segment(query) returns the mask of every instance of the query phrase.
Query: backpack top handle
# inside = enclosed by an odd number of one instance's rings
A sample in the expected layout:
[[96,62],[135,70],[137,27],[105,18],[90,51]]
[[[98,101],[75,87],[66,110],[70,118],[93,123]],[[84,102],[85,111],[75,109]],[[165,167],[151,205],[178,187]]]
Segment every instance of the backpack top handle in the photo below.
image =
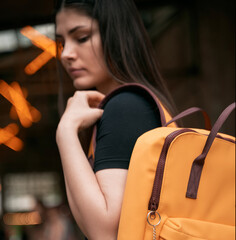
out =
[[187,198],[196,199],[200,181],[201,175],[205,161],[205,159],[220,129],[231,113],[232,113],[234,109],[235,111],[236,103],[234,102],[225,109],[221,114],[215,123],[208,137],[203,150],[201,154],[195,159],[192,165],[190,176],[187,189],[186,196]]
[[205,124],[205,129],[210,131],[211,129],[212,128],[210,119],[207,113],[207,112],[200,108],[196,107],[191,107],[193,108],[190,108],[180,113],[174,117],[167,123],[163,126],[167,127],[170,124],[179,120],[192,114],[197,112],[201,112],[204,118]]

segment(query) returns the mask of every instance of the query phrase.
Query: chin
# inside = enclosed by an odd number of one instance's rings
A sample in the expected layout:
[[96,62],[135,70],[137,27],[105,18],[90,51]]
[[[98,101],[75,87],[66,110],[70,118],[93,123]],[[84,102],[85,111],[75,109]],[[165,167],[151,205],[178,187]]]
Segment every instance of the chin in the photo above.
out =
[[80,81],[75,81],[74,80],[73,85],[75,88],[75,89],[80,90],[88,90],[93,89],[96,87],[91,84],[83,83]]

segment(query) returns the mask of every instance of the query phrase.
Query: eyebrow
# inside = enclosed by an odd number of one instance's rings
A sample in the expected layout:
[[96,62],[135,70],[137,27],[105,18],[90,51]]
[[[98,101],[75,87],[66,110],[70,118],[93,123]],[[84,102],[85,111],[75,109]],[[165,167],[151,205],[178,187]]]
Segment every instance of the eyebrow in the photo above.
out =
[[[72,34],[78,30],[84,28],[86,28],[86,26],[82,25],[78,25],[80,26],[76,26],[68,31],[68,34]],[[63,37],[59,34],[56,34],[56,37]]]

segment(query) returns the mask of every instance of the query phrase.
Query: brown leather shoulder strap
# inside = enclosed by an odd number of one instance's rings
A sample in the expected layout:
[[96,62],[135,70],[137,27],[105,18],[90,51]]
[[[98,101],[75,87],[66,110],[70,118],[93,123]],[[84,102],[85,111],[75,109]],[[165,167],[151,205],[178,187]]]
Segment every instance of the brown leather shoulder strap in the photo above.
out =
[[[160,102],[156,96],[150,89],[145,86],[141,84],[133,83],[129,83],[131,84],[125,84],[117,88],[113,91],[108,94],[99,105],[99,108],[103,109],[107,103],[108,103],[111,98],[120,93],[126,91],[132,91],[137,93],[137,92],[148,97],[149,97],[149,99],[153,101],[156,105],[160,113],[161,123],[163,127],[166,123],[166,117],[164,111],[167,111],[165,110],[164,110]],[[94,153],[96,146],[96,140],[97,128],[95,124],[94,128],[91,141],[89,155],[89,160],[92,167],[93,165]]]
[[153,100],[153,101],[156,105],[160,113],[162,127],[163,126],[166,124],[166,119],[163,108],[160,102],[156,96],[150,89],[145,86],[141,84],[133,83],[129,83],[131,84],[125,84],[117,88],[106,96],[99,106],[100,108],[104,108],[104,107],[109,100],[116,95],[124,91],[129,91],[138,92],[147,96],[151,99]]

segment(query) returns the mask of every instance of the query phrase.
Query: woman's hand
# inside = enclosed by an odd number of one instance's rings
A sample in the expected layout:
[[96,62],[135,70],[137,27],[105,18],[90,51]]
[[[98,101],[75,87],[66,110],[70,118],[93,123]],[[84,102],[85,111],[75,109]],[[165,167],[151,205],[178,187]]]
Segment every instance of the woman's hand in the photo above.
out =
[[67,104],[65,111],[60,121],[59,126],[68,127],[78,132],[91,126],[96,123],[96,121],[100,119],[103,113],[103,110],[98,108],[99,103],[103,100],[104,96],[104,95],[96,91],[76,91],[73,97],[69,98]]

